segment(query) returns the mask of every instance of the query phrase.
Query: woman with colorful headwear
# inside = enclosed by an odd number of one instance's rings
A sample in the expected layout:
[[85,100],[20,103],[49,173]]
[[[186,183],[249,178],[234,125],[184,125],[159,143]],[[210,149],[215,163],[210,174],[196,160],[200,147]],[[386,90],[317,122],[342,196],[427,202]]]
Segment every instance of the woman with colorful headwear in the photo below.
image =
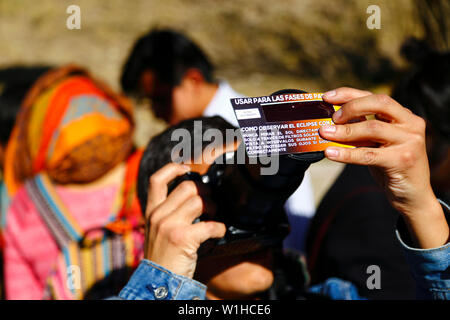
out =
[[128,100],[110,90],[107,86],[91,77],[86,71],[75,66],[67,66],[47,73],[38,80],[28,93],[23,103],[6,150],[4,173],[5,184],[12,199],[8,210],[5,237],[5,269],[6,295],[8,299],[40,299],[44,298],[75,299],[90,297],[97,298],[116,293],[140,258],[142,238],[139,228],[141,221],[140,209],[134,191],[140,152],[136,152],[133,147],[134,124],[132,107]]

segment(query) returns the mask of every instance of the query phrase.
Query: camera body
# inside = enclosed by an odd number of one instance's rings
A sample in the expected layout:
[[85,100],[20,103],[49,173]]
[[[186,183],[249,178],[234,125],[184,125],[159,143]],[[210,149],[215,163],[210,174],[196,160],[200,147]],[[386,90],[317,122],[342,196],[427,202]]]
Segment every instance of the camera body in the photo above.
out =
[[211,239],[204,243],[200,248],[198,253],[200,257],[207,255],[218,255],[241,254],[257,251],[263,248],[280,245],[289,232],[289,225],[284,208],[284,204],[289,196],[297,189],[301,182],[307,165],[299,165],[298,161],[285,156],[280,161],[280,169],[277,175],[269,176],[259,175],[262,164],[235,164],[238,150],[219,157],[211,166],[206,174],[202,175],[195,172],[189,172],[173,180],[169,185],[169,194],[177,185],[186,180],[194,181],[202,189],[207,188],[209,196],[215,204],[217,209],[213,216],[202,217],[198,220],[214,220],[224,223],[227,230],[225,236],[221,239]]
[[[282,155],[277,158],[279,162],[278,171],[272,175],[261,175],[261,169],[265,166],[259,161],[250,161],[244,150],[236,150],[238,151],[226,153],[216,159],[206,174],[202,175],[195,172],[189,172],[173,180],[169,185],[169,193],[183,181],[188,180],[194,181],[203,188],[209,188],[209,194],[217,208],[213,216],[202,216],[197,220],[214,220],[224,223],[227,231],[224,237],[220,239],[211,239],[203,243],[198,251],[199,257],[212,256],[235,255],[258,251],[268,247],[281,247],[283,240],[289,232],[289,225],[284,206],[285,202],[300,185],[306,171],[311,163],[321,160],[324,156],[323,152]],[[285,93],[305,93],[300,90],[284,90],[273,93],[273,95]],[[245,152],[245,160],[241,165],[237,160],[239,151]],[[243,143],[239,148],[244,148]]]

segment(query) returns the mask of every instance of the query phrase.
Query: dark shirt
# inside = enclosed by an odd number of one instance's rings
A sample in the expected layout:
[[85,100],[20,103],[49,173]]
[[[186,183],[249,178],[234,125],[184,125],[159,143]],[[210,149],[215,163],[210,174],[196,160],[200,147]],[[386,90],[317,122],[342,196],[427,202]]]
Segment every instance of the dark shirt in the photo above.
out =
[[[376,183],[367,167],[363,166],[347,165],[323,199],[311,223],[307,238],[306,246],[308,265],[312,284],[320,283],[331,277],[337,277],[351,282],[356,285],[361,296],[371,299],[415,299],[415,284],[408,267],[406,259],[401,246],[395,235],[396,224],[399,214],[390,204],[382,188]],[[381,289],[369,289],[366,282],[372,273],[367,268],[372,265],[379,266]]]

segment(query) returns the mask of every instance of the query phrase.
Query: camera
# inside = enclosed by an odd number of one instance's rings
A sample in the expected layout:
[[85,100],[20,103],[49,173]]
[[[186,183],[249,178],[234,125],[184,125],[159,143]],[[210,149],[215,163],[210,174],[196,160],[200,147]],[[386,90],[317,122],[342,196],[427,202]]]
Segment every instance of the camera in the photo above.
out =
[[[201,175],[195,172],[189,172],[173,180],[168,187],[169,193],[183,181],[188,180],[194,181],[203,188],[208,188],[210,196],[217,207],[213,217],[201,217],[197,220],[205,219],[218,221],[224,223],[227,231],[224,237],[220,239],[211,239],[203,243],[198,250],[199,259],[206,256],[219,256],[243,254],[257,251],[269,247],[280,247],[283,240],[289,232],[289,225],[284,206],[285,202],[300,185],[310,164],[323,159],[323,152],[317,152],[283,155],[278,157],[279,169],[274,175],[262,175],[261,170],[264,166],[263,161],[250,161],[244,150],[237,150],[220,155],[210,167],[206,174]],[[304,91],[290,89],[275,92],[271,95],[286,93],[304,93]],[[245,155],[245,160],[242,164],[237,161],[238,153],[242,151]],[[243,142],[238,148],[244,148]]]

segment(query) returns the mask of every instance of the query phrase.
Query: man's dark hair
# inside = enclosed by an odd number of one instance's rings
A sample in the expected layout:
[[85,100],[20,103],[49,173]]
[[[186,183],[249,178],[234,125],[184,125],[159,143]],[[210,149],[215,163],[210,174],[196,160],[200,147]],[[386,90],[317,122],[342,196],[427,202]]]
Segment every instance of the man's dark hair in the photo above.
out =
[[181,33],[171,30],[152,30],[137,40],[123,68],[121,79],[121,84],[123,91],[129,94],[137,93],[139,89],[139,80],[144,70],[151,70],[155,75],[159,82],[163,83],[172,87],[179,84],[187,70],[191,68],[198,69],[202,74],[207,82],[213,83],[213,66],[200,48],[191,40]]
[[26,94],[34,82],[44,73],[51,68],[47,66],[35,66],[31,67],[17,66],[5,68],[0,70],[0,145],[6,145],[9,139],[19,109]]
[[[201,117],[185,120],[175,125],[170,127],[158,135],[152,138],[144,152],[139,167],[137,186],[138,197],[143,213],[145,213],[147,201],[147,196],[150,176],[154,174],[158,170],[167,164],[172,162],[171,155],[173,149],[180,141],[172,141],[172,133],[178,129],[186,129],[189,133],[191,137],[198,136],[203,137],[203,134],[209,129],[216,129],[220,131],[225,138],[227,129],[235,130],[236,128],[221,117],[216,116],[214,117]],[[202,146],[201,150],[204,150],[211,142],[202,140]],[[195,121],[202,121],[201,126],[194,126]],[[191,139],[191,150],[194,150],[194,139]]]
[[392,97],[401,104],[409,109],[414,113],[430,122],[431,126],[439,133],[442,138],[448,142],[450,141],[450,124],[448,120],[450,117],[450,52],[440,53],[428,47],[424,41],[420,41],[416,39],[409,39],[402,47],[402,54],[413,64],[411,69],[402,77],[393,90]]

